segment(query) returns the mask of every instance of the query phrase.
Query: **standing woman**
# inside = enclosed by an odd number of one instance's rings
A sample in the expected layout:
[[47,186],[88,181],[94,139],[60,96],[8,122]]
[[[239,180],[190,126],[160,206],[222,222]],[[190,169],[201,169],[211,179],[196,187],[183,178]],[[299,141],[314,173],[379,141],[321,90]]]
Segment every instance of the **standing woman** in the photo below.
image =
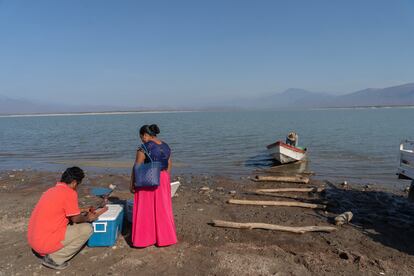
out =
[[137,166],[143,163],[150,162],[150,158],[145,154],[144,146],[152,160],[161,162],[160,186],[156,187],[149,187],[135,188],[135,177],[133,169],[131,176],[130,190],[134,195],[134,203],[132,225],[132,243],[134,247],[145,247],[153,245],[162,246],[168,246],[177,243],[176,232],[172,207],[170,179],[171,166],[172,164],[171,157],[171,149],[166,143],[158,139],[156,135],[160,133],[159,127],[155,124],[151,125],[145,125],[140,128],[140,137],[144,145],[138,148],[136,156],[135,165]]

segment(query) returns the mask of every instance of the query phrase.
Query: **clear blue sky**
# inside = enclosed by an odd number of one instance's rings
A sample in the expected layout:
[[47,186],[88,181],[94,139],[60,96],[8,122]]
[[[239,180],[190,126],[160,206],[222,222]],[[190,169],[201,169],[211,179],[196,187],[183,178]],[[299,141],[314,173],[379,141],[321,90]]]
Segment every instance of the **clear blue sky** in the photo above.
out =
[[210,102],[282,91],[290,87],[341,94],[369,87],[385,87],[414,81],[414,0],[365,0],[241,1],[205,1],[104,1],[100,0],[36,1],[0,0],[0,95],[50,102],[138,106],[150,101],[173,105],[181,103]]

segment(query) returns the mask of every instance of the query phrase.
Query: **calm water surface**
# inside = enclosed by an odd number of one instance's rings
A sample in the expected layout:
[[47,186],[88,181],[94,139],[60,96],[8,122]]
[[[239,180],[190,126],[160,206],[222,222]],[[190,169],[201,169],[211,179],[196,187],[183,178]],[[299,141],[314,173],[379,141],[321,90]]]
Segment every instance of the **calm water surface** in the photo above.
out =
[[27,168],[59,170],[70,164],[101,167],[89,169],[127,172],[134,159],[136,149],[139,144],[138,129],[143,124],[157,123],[162,131],[160,137],[170,144],[173,150],[173,158],[177,165],[175,169],[175,173],[185,173],[240,176],[248,175],[257,168],[265,168],[270,165],[270,158],[264,146],[282,138],[292,129],[298,132],[301,146],[306,146],[309,151],[309,167],[319,178],[328,179],[388,184],[400,183],[395,174],[398,163],[398,151],[400,140],[408,138],[414,139],[414,108],[389,108],[387,109],[344,109],[297,111],[192,112],[172,113],[122,114],[68,116],[24,117],[0,117],[0,166],[1,170],[20,168]]

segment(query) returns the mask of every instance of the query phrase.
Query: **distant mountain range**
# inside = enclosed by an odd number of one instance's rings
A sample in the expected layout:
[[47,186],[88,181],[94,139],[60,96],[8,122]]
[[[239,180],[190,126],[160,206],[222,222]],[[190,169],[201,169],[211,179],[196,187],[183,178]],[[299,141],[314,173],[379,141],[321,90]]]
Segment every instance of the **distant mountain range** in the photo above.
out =
[[337,96],[330,94],[317,92],[313,92],[302,89],[294,88],[290,88],[283,92],[254,98],[239,100],[226,104],[230,107],[235,107],[261,109],[302,108],[328,108],[351,107],[382,106],[407,106],[414,105],[414,82],[402,85],[378,89],[374,89],[370,88],[347,94]]
[[42,112],[45,113],[49,113],[54,112],[60,108],[50,105],[38,103],[34,103],[28,100],[24,99],[15,99],[7,97],[0,95],[0,114],[5,114],[28,113],[38,113]]
[[132,108],[130,107],[113,106],[93,105],[76,105],[52,104],[40,103],[24,99],[15,99],[7,97],[0,95],[0,114],[28,114],[59,113],[79,113],[102,112],[122,112],[134,110],[145,111],[149,108],[141,107]]
[[[246,99],[236,99],[228,103],[201,105],[196,106],[197,109],[280,109],[303,108],[333,108],[346,107],[385,106],[405,106],[414,105],[414,83],[413,83],[379,89],[374,89],[370,88],[347,94],[337,96],[325,93],[313,92],[302,89],[292,88],[280,93]],[[33,102],[25,99],[13,99],[0,95],[0,114],[22,114],[45,113],[93,112],[116,111],[132,111],[130,110],[144,111],[150,109],[147,107],[138,107],[134,108],[130,107],[98,106],[72,106],[38,103]],[[190,109],[195,107],[183,106],[181,107],[168,108],[169,110]],[[159,111],[166,108],[158,108]]]
[[407,84],[379,89],[367,89],[359,91],[349,94],[340,96],[336,98],[328,104],[334,107],[368,106],[393,106],[410,105],[414,105],[414,83],[409,83]]

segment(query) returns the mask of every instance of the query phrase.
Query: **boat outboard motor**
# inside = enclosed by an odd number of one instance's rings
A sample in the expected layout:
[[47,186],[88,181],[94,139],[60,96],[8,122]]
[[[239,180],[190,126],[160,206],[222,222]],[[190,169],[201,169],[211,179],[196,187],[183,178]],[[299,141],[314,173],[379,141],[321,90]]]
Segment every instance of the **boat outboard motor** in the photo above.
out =
[[286,138],[286,144],[296,147],[298,146],[298,135],[294,132],[290,132]]
[[410,202],[414,202],[414,180],[412,180],[409,190],[408,199]]

